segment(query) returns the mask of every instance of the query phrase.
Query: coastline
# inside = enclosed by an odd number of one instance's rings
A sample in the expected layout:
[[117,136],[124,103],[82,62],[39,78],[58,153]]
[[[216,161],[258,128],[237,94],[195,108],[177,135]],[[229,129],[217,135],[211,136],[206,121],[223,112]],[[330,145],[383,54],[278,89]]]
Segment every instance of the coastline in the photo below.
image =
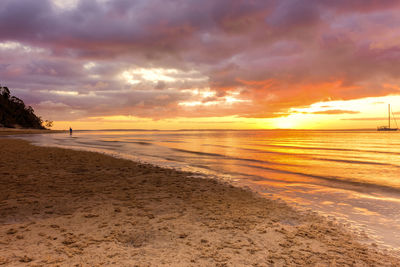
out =
[[101,266],[113,264],[147,266],[200,266],[236,266],[240,265],[275,266],[309,266],[362,265],[396,266],[400,259],[381,251],[375,246],[360,243],[360,238],[344,227],[310,212],[301,212],[283,203],[259,197],[251,192],[209,179],[195,178],[192,174],[116,158],[97,153],[47,147],[34,146],[23,140],[9,139],[0,139],[0,185],[0,265],[21,266],[36,266],[54,264],[65,266],[80,264],[84,266]]
[[68,132],[63,130],[58,130],[40,129],[26,129],[8,128],[0,127],[0,136],[10,135],[29,134],[38,134],[53,133],[57,133]]

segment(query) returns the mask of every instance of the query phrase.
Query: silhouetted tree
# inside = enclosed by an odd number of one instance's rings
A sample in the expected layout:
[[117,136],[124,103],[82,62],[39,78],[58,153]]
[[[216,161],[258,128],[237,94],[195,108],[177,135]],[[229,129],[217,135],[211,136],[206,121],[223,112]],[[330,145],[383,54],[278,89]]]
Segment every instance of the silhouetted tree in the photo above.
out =
[[45,120],[44,124],[46,128],[50,128],[53,127],[53,121],[47,120]]
[[0,126],[12,128],[18,127],[29,128],[42,129],[46,128],[41,124],[43,123],[42,119],[34,114],[34,109],[30,106],[26,107],[23,101],[15,96],[11,96],[10,90],[6,87],[0,86]]

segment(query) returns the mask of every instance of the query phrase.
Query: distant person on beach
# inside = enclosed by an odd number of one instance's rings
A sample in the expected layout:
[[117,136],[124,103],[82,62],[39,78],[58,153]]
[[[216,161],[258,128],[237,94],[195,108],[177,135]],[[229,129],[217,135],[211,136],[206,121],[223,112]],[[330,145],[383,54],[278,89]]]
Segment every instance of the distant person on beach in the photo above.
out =
[[71,136],[72,134],[72,130],[71,126],[69,130],[70,134]]

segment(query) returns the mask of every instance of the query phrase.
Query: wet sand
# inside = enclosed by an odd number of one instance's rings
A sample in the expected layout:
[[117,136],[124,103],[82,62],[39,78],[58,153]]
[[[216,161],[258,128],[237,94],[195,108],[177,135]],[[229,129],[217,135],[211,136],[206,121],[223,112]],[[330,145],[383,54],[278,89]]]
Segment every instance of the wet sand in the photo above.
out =
[[115,158],[98,153],[34,146],[22,140],[0,138],[0,266],[187,266],[400,266],[400,258],[379,249],[376,245],[366,244],[363,237],[350,232],[347,228],[333,221],[329,221],[311,212],[296,210],[286,204],[260,197],[251,192],[220,183],[214,180],[195,177],[191,174]]
[[0,136],[9,135],[29,134],[37,134],[52,133],[56,133],[65,132],[67,131],[59,130],[40,129],[24,129],[8,128],[0,127]]

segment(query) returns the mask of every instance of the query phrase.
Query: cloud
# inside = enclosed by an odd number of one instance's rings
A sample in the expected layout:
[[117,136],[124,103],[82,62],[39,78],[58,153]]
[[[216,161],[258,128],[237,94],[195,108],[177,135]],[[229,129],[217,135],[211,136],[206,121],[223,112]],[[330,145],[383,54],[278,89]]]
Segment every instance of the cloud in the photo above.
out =
[[322,114],[329,115],[346,114],[356,114],[360,113],[359,111],[345,110],[340,110],[337,109],[333,110],[329,110],[319,111],[311,112],[307,112],[307,114]]
[[[51,0],[2,0],[0,4],[0,71],[1,83],[10,87],[16,95],[54,120],[80,119],[84,117],[128,115],[150,118],[217,116],[231,116],[260,118],[275,117],[287,113],[289,109],[327,100],[343,100],[400,93],[398,85],[400,81],[400,44],[398,40],[399,2],[390,0],[380,1],[277,0],[260,1],[223,0],[219,1],[149,0],[73,0],[67,1]],[[52,113],[44,104],[56,103],[59,113]],[[194,92],[208,92],[212,95],[193,94]],[[332,114],[345,111],[331,110]]]
[[378,121],[387,120],[387,118],[383,117],[375,117],[373,118],[369,117],[367,118],[343,118],[340,120],[346,120],[361,121]]

